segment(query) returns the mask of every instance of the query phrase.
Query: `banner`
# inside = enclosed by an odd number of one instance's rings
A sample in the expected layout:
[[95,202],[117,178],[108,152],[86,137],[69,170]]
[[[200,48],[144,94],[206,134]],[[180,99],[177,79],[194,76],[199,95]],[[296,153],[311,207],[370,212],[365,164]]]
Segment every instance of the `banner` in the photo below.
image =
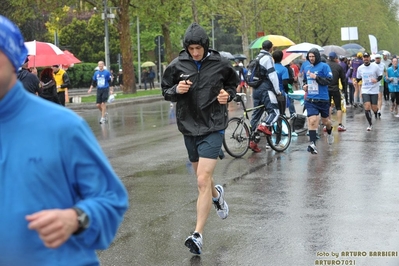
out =
[[367,35],[369,36],[370,46],[370,51],[372,54],[376,54],[378,51],[377,39],[376,38],[374,35]]

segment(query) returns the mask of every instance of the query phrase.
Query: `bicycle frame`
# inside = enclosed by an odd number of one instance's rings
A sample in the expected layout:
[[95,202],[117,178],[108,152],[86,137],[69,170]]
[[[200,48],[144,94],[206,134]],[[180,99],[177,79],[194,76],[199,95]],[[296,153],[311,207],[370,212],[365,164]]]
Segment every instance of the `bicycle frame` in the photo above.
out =
[[[243,96],[246,97],[246,94],[244,93],[236,93],[236,99],[235,97],[234,101],[242,103],[241,104],[244,112],[242,116],[246,118],[246,120],[250,121],[250,119],[248,113],[249,113],[255,110],[262,108],[264,109],[265,107],[264,105],[260,105],[255,107],[249,108],[247,109],[243,99]],[[253,130],[251,126],[249,122],[249,128],[251,129],[251,133]]]

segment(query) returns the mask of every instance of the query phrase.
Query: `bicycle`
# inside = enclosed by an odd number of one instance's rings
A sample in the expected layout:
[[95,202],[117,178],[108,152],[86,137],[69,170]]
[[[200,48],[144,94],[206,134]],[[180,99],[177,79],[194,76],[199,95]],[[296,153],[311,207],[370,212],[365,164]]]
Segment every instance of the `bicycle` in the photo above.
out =
[[[249,148],[250,141],[252,140],[258,143],[260,142],[262,133],[252,129],[248,113],[249,113],[260,108],[264,109],[264,105],[257,106],[252,108],[246,108],[243,98],[247,95],[244,93],[237,93],[233,101],[239,102],[241,105],[244,111],[243,115],[239,117],[233,117],[229,119],[227,128],[225,130],[223,145],[227,153],[235,158],[239,158],[246,154]],[[283,152],[288,148],[291,142],[292,135],[290,122],[284,115],[280,114],[277,120],[269,129],[273,134],[270,136],[266,135],[267,142],[272,149],[278,152]]]

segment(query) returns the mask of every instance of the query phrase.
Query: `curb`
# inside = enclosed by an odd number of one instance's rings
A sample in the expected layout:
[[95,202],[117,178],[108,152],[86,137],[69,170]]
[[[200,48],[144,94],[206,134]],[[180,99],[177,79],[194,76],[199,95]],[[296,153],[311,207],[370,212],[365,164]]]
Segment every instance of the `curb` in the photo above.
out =
[[[107,108],[111,108],[123,106],[133,103],[149,103],[159,101],[164,101],[164,97],[161,95],[152,95],[154,96],[149,96],[135,97],[127,99],[115,100],[111,103],[107,103]],[[95,103],[67,103],[66,107],[72,110],[80,110],[93,109],[97,109],[97,107]]]

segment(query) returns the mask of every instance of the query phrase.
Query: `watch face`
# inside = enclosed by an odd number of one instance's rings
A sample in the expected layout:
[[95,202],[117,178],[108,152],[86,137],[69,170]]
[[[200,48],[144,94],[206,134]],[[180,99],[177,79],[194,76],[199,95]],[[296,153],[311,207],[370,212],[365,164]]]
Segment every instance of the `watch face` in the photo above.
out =
[[86,229],[88,227],[89,221],[88,217],[86,213],[82,212],[78,217],[79,225],[80,228],[82,228]]

